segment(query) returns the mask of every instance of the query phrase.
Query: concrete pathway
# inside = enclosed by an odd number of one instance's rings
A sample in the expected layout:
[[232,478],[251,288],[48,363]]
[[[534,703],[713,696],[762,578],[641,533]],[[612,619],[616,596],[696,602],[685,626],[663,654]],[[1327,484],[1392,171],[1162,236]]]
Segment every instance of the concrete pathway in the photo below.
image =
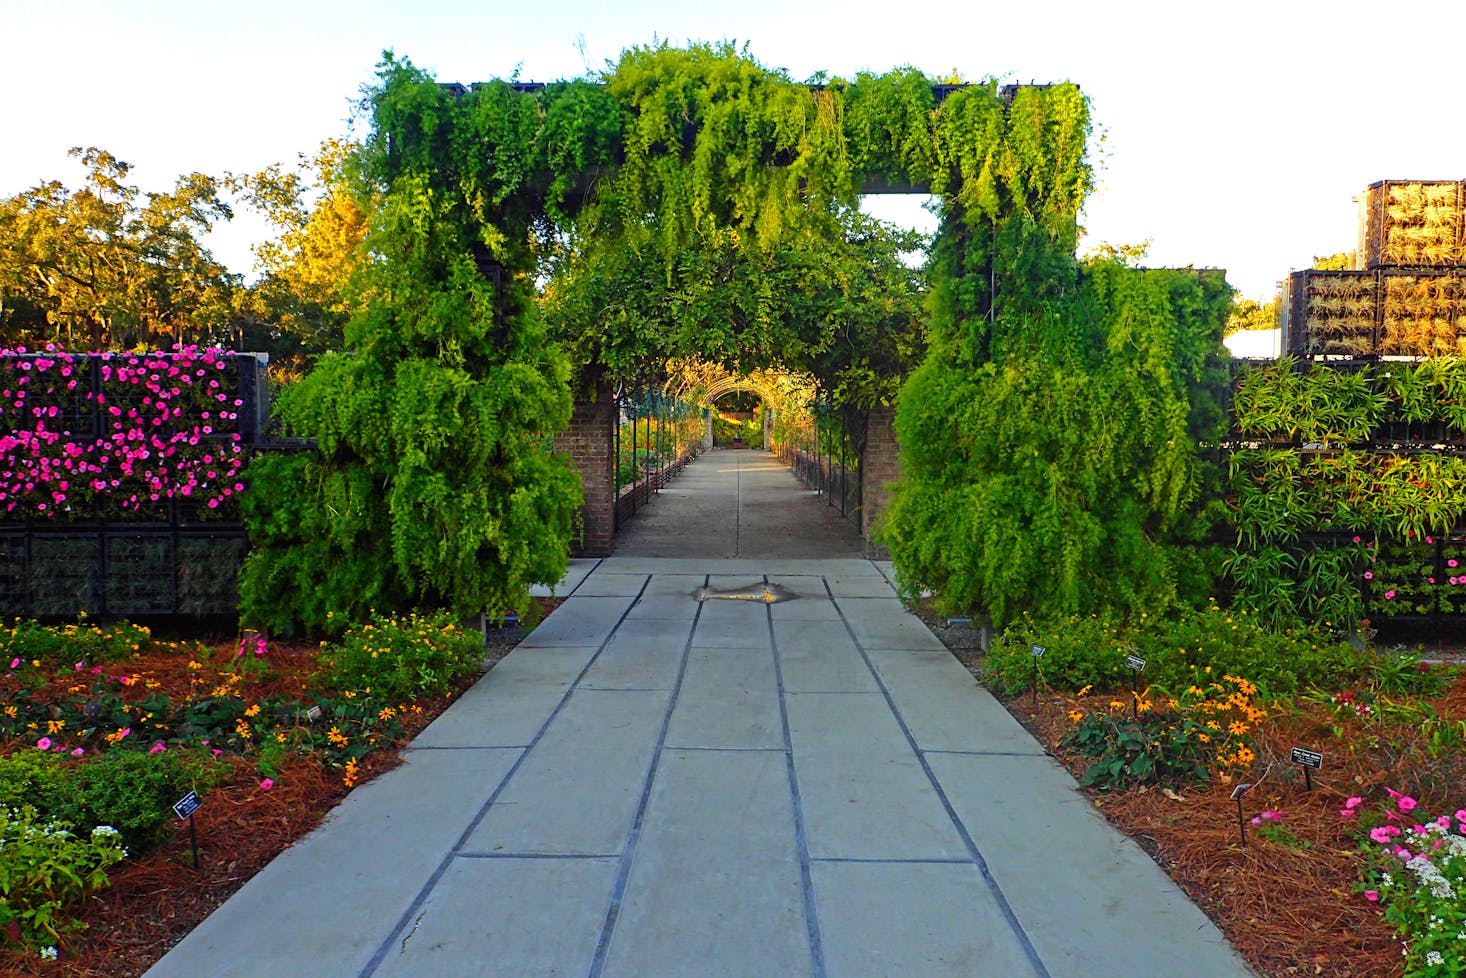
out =
[[[918,978],[993,976],[1242,978],[1250,973],[1209,922],[1138,847],[1110,828],[1075,789],[1074,782],[896,599],[885,565],[854,559],[616,557],[575,563],[562,586],[565,603],[412,744],[401,767],[353,792],[319,829],[280,856],[148,973],[153,978],[260,975],[380,978],[480,976]],[[774,605],[740,598],[769,584],[793,596]]]
[[614,547],[617,556],[664,557],[790,557],[794,558],[859,557],[864,553],[857,517],[842,518],[838,506],[829,505],[828,498],[803,487],[777,456],[762,450],[717,450],[707,453],[689,465],[618,531]]

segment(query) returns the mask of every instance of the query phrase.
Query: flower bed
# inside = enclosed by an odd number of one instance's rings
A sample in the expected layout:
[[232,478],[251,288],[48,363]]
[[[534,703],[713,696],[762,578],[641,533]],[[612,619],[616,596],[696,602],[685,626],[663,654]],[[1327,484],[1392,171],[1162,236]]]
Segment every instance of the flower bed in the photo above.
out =
[[[379,618],[348,630],[338,642],[317,647],[274,647],[255,634],[222,644],[162,640],[134,625],[45,627],[19,620],[0,634],[0,876],[13,884],[0,924],[0,974],[100,976],[138,975],[279,851],[312,827],[351,787],[396,763],[393,750],[426,725],[483,666],[483,642],[442,616]],[[170,805],[192,789],[204,803],[195,815],[201,860],[198,868]],[[38,872],[42,863],[74,872],[76,884],[60,890]],[[118,847],[129,850],[126,861],[115,862]],[[24,840],[39,858],[26,861]]]
[[[1106,818],[1141,844],[1211,918],[1259,973],[1274,978],[1298,975],[1444,978],[1466,974],[1466,795],[1466,677],[1459,669],[1423,664],[1411,655],[1371,654],[1350,680],[1327,679],[1327,688],[1310,685],[1307,669],[1318,665],[1323,649],[1306,634],[1294,637],[1303,671],[1291,685],[1274,676],[1274,688],[1297,690],[1265,698],[1246,678],[1222,675],[1165,690],[1142,683],[1134,693],[1122,684],[1063,692],[1044,686],[1037,703],[1010,683],[1009,709],[1083,783]],[[996,664],[954,648],[980,677],[985,668],[1011,678],[1022,673],[1007,660],[1030,658],[1025,647],[999,651]],[[1117,659],[1142,636],[1112,634],[1090,646],[1096,659]],[[1308,778],[1291,756],[1294,747],[1321,752],[1325,763]],[[1155,650],[1165,646],[1160,634],[1185,625],[1142,629]],[[1241,821],[1233,792],[1245,783]],[[1186,665],[1183,645],[1168,670]],[[1064,639],[1051,636],[1045,662]],[[1209,677],[1197,660],[1188,667]]]

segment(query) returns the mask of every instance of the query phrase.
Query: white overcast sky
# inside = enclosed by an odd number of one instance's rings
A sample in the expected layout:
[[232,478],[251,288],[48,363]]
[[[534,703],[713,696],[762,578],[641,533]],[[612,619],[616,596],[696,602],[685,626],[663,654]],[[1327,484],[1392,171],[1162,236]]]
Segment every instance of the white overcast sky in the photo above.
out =
[[[387,47],[447,81],[469,82],[512,74],[538,82],[580,76],[653,39],[746,41],[754,58],[802,80],[820,70],[843,76],[910,64],[929,73],[1016,81],[1075,80],[1092,97],[1099,187],[1082,214],[1090,245],[1151,242],[1148,265],[1221,266],[1244,295],[1265,298],[1289,271],[1356,244],[1355,196],[1374,180],[1466,178],[1466,125],[1460,104],[1466,77],[1466,1],[1360,3],[1355,0],[1206,3],[1043,2],[813,3],[796,0],[682,0],[677,3],[496,0],[256,0],[228,3],[205,0],[0,0],[0,197],[14,195],[48,178],[76,186],[81,170],[64,155],[72,145],[97,145],[134,164],[133,178],[145,189],[165,189],[182,172],[248,171],[293,157],[344,131],[351,102]],[[259,229],[239,221],[212,246],[236,271],[250,272],[249,240]]]

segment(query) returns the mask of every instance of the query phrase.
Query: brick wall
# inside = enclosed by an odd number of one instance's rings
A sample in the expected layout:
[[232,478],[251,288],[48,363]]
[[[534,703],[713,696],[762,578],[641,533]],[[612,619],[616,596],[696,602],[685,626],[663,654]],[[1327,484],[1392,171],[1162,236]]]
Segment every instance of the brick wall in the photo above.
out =
[[577,556],[610,556],[615,527],[614,468],[615,406],[609,391],[601,390],[594,402],[575,404],[569,427],[554,438],[554,450],[569,457],[581,476],[584,496],[580,539],[572,541],[572,553]]
[[870,411],[867,423],[865,452],[861,462],[862,491],[861,534],[866,543],[866,555],[872,559],[889,559],[887,548],[874,544],[871,540],[872,530],[883,514],[889,498],[888,484],[901,478],[899,452],[893,425],[894,408],[876,407]]

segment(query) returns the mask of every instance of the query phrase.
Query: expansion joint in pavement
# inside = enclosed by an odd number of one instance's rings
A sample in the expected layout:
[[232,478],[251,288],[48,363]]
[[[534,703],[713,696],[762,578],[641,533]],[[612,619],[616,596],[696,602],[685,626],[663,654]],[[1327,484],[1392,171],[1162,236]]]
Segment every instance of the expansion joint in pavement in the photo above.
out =
[[[624,899],[627,885],[638,847],[656,776],[665,747],[673,713],[683,684],[696,631],[704,606],[699,602],[683,647],[676,674],[626,844],[622,853],[609,904],[600,932],[587,978],[602,978],[615,929]],[[630,610],[629,607],[606,640],[609,642]],[[704,587],[708,584],[708,577],[704,575]],[[651,578],[641,586],[644,591]]]
[[878,687],[927,779],[968,852],[972,864],[976,866],[1038,978],[1053,978],[1035,947],[967,828],[959,817],[948,795],[935,774],[884,680],[870,659],[869,652],[860,640],[826,579],[822,577],[826,592],[842,624]]
[[395,926],[379,946],[360,973],[359,978],[371,978],[387,958],[395,944],[401,951],[407,939],[401,936],[419,919],[424,905],[432,892],[509,783],[563,709],[570,696],[607,647],[616,631],[625,620],[650,581],[649,576],[635,598],[618,617],[615,625],[567,688],[529,743],[477,811],[457,840],[420,889]]
[[814,888],[807,828],[793,753],[792,738],[787,705],[787,698],[777,635],[774,628],[772,607],[766,605],[765,609],[774,665],[786,770],[792,802],[792,808],[808,938],[811,957],[811,978],[826,978],[827,970]]

